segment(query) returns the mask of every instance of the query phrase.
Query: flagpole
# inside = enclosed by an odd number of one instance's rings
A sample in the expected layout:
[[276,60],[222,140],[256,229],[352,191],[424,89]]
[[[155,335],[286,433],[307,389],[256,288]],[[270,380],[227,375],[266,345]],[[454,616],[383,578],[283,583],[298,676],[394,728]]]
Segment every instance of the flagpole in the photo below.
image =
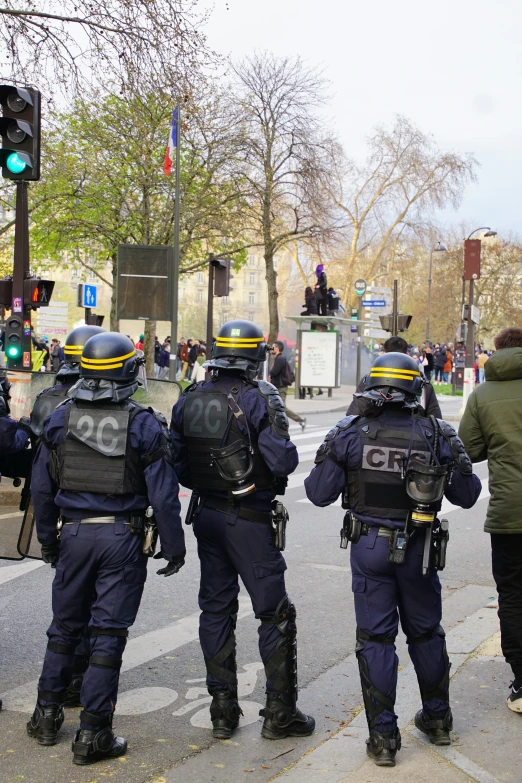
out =
[[171,288],[171,350],[169,366],[169,381],[176,381],[177,368],[178,296],[180,257],[180,162],[181,112],[180,103],[178,99],[177,108],[176,139],[176,166],[175,199],[174,242],[174,252]]

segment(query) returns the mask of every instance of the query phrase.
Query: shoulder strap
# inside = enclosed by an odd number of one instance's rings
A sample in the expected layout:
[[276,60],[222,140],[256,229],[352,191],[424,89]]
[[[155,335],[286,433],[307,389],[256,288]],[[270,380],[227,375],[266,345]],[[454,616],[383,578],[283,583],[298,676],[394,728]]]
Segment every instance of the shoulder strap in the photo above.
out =
[[332,441],[339,435],[339,433],[348,429],[357,421],[361,418],[359,415],[349,415],[340,420],[335,427],[332,428],[327,434],[323,442],[319,448],[315,458],[315,464],[321,463],[329,453]]

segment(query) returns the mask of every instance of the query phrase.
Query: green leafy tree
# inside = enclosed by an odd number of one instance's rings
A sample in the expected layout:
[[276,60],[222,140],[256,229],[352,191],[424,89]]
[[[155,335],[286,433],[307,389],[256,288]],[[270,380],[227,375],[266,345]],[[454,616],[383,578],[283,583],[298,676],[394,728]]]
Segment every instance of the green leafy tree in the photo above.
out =
[[[72,112],[54,115],[52,131],[44,138],[44,161],[43,178],[31,191],[31,247],[32,265],[44,269],[71,263],[71,259],[91,270],[111,286],[116,278],[118,244],[171,245],[174,241],[174,212],[175,176],[164,177],[163,165],[174,100],[163,91],[137,91],[130,97],[96,92],[76,101]],[[210,90],[205,95],[185,94],[182,107],[182,135],[180,269],[183,274],[205,265],[208,251],[233,253],[237,263],[244,261],[241,200],[230,173],[234,163],[234,130],[229,121],[229,95]],[[151,322],[147,328],[147,356],[151,358],[155,327]],[[116,291],[114,287],[111,312],[111,328],[116,328]],[[111,264],[112,280],[103,272],[108,260]],[[12,241],[12,230],[5,230],[4,240]]]

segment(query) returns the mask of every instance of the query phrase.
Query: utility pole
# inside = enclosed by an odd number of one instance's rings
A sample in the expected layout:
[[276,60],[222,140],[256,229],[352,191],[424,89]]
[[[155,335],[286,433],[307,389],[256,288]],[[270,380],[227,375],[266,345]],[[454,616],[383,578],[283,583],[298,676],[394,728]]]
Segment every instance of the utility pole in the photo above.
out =
[[393,294],[393,299],[392,322],[392,336],[398,336],[398,279],[394,279]]

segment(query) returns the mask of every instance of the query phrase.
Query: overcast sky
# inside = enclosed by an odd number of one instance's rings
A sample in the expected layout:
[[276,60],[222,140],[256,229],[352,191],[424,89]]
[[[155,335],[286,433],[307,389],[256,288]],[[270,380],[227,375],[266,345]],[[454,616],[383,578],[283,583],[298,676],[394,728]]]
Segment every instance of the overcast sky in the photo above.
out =
[[397,112],[409,117],[425,132],[431,132],[440,148],[474,153],[481,165],[478,184],[468,187],[461,209],[441,216],[446,222],[469,221],[472,228],[488,224],[502,234],[513,230],[522,235],[522,3],[517,0],[369,0],[356,3],[345,0],[216,0],[207,32],[211,47],[223,54],[238,58],[256,49],[268,49],[280,55],[299,54],[311,63],[322,65],[332,83],[331,122],[349,155],[356,158],[364,153],[364,139],[376,124],[391,122]]

